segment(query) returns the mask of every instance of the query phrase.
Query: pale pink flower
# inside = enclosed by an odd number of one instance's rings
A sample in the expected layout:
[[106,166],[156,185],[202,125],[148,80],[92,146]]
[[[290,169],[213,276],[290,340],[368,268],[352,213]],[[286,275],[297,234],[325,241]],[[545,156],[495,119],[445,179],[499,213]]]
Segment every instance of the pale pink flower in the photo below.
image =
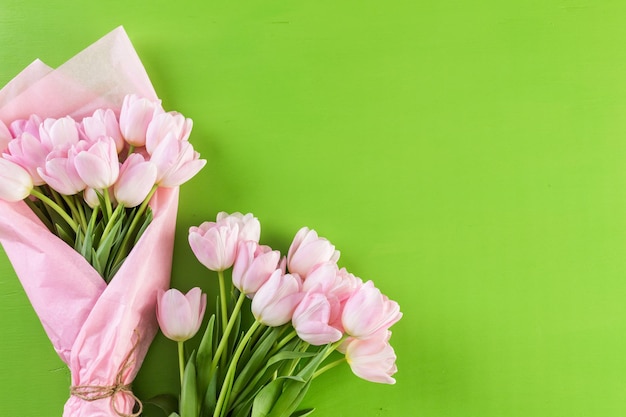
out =
[[160,186],[167,187],[175,187],[187,181],[197,174],[206,164],[206,160],[199,159],[199,153],[195,151],[190,142],[178,140],[173,133],[169,133],[156,147],[151,156],[151,161],[155,163],[157,167],[157,182]]
[[167,337],[172,340],[180,342],[185,341],[193,337],[199,331],[206,308],[206,294],[203,294],[200,288],[196,287],[184,295],[176,289],[171,289],[167,291],[159,290],[157,296],[157,319],[162,332]]
[[199,261],[207,268],[214,271],[222,271],[228,269],[233,265],[236,254],[238,242],[238,225],[233,226],[211,222],[204,222],[198,227],[191,227],[189,230],[189,244],[193,252]]
[[123,137],[129,144],[136,147],[145,146],[146,142],[146,134],[149,124],[154,117],[164,112],[161,106],[161,100],[151,100],[132,94],[124,97],[119,120],[120,129]]
[[278,268],[263,285],[259,289],[252,300],[251,309],[256,320],[268,326],[277,327],[289,322],[292,318],[295,309],[303,296],[301,289],[301,278],[296,274],[285,274]]
[[164,140],[169,134],[173,134],[178,141],[188,140],[193,124],[191,119],[185,118],[182,114],[175,112],[168,112],[157,115],[153,118],[148,126],[146,134],[146,141],[145,145],[148,153],[152,154],[160,142]]
[[133,152],[121,166],[118,179],[113,188],[115,197],[118,203],[124,205],[124,207],[134,207],[140,205],[146,198],[154,186],[157,174],[155,165],[151,161],[146,161],[142,155]]
[[254,241],[250,240],[240,241],[238,245],[237,255],[234,263],[232,275],[232,283],[237,289],[251,298],[258,290],[269,278],[274,271],[278,268],[278,264],[280,260],[280,252],[272,250],[269,246],[261,245]]
[[11,133],[13,138],[20,136],[22,133],[26,132],[38,138],[39,138],[39,127],[43,121],[38,115],[34,114],[27,119],[19,119],[14,121],[10,123],[9,129]]
[[289,249],[287,257],[287,267],[290,273],[297,273],[305,279],[308,274],[316,264],[330,261],[335,263],[339,258],[340,254],[330,242],[326,239],[318,236],[316,231],[303,226],[297,233]]
[[6,159],[0,158],[0,199],[10,202],[16,202],[24,199],[28,197],[33,187],[32,178],[26,170],[20,166]]
[[105,190],[99,190],[97,191],[90,187],[86,187],[83,193],[83,198],[90,208],[94,208],[100,205],[100,200],[97,193],[99,193],[102,195],[103,192],[108,192],[109,198],[113,205],[117,204],[113,191],[113,186]]
[[78,126],[74,119],[68,116],[58,119],[53,119],[51,118],[45,119],[39,127],[39,136],[42,143],[49,149],[59,149],[64,150],[78,143],[79,137]]
[[394,350],[388,341],[391,332],[383,332],[380,336],[364,339],[350,339],[344,345],[346,359],[354,374],[363,379],[373,382],[391,384],[395,384],[395,380],[392,376],[397,372],[396,361],[396,356]]
[[239,232],[238,237],[239,241],[254,241],[258,243],[260,239],[260,221],[251,213],[243,214],[239,212],[235,212],[231,214],[224,212],[219,212],[216,217],[216,221],[221,224],[226,224],[232,226],[237,224]]
[[105,189],[111,187],[116,181],[119,175],[119,161],[115,143],[112,137],[102,137],[97,141],[75,155],[75,164],[77,172],[85,183],[90,187],[99,190]]
[[2,155],[7,159],[19,165],[27,171],[30,175],[34,185],[43,185],[45,182],[38,173],[38,168],[44,167],[47,156],[52,149],[40,141],[38,138],[27,132],[23,132],[17,137],[11,140],[8,144],[8,152]]
[[81,123],[82,132],[86,140],[93,142],[97,141],[100,137],[107,136],[111,137],[115,141],[117,153],[121,152],[124,147],[125,143],[120,130],[119,123],[112,109],[97,109],[92,116],[84,118]]
[[333,322],[337,323],[340,316],[340,307],[338,299],[331,295],[329,298],[326,294],[319,292],[307,292],[294,311],[292,319],[292,324],[298,335],[304,341],[313,345],[322,345],[335,342],[341,339],[343,335],[342,330],[332,325]]
[[79,175],[76,169],[75,163],[76,149],[73,147],[68,150],[60,150],[51,152],[46,159],[46,162],[43,168],[38,168],[37,172],[46,183],[56,191],[65,195],[74,195],[86,188],[86,184]]
[[355,291],[349,299],[345,303],[342,314],[342,320],[343,326],[347,334],[359,338],[366,338],[376,333],[387,329],[403,317],[397,302],[388,299],[388,297],[382,294],[379,289],[375,287],[372,281],[368,281]]

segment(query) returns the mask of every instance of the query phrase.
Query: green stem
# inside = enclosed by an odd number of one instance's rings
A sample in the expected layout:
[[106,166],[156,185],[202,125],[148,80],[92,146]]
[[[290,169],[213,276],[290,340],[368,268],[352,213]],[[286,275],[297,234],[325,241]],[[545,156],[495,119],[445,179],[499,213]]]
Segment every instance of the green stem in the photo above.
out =
[[61,195],[62,198],[65,203],[69,208],[72,214],[73,218],[78,220],[79,223],[83,230],[86,230],[86,226],[81,220],[79,213],[75,204],[71,196]]
[[[210,374],[212,374],[216,368],[219,360],[222,355],[224,350],[227,345],[230,334],[238,316],[245,298],[245,294],[241,293],[240,294],[231,316],[230,319],[226,325],[215,353],[213,359],[211,363],[211,370]],[[248,340],[250,337],[248,335]]]
[[106,226],[100,239],[100,243],[101,242],[105,241],[106,238],[110,232],[114,224],[116,219],[119,215],[124,209],[124,206],[120,203],[116,208],[112,215],[110,216]]
[[312,378],[314,379],[316,378],[325,372],[347,361],[345,357],[345,356],[340,359],[330,363],[317,370],[313,375]]
[[88,223],[86,216],[84,206],[84,200],[83,198],[78,196],[79,195],[74,195],[73,198],[75,203],[74,203],[77,209],[82,226],[83,225],[85,231]]
[[120,247],[113,265],[117,265],[126,255],[128,251],[127,246],[135,228],[136,228],[139,221],[146,209],[152,197],[156,191],[158,187],[157,185],[154,185],[144,201],[142,203],[135,215],[129,228]]
[[103,196],[105,203],[105,207],[107,218],[110,219],[112,215],[112,205],[110,197],[109,190],[105,189],[101,192],[103,192]]
[[287,336],[286,336],[274,347],[273,352],[276,352],[280,350],[295,337],[297,336],[297,333],[294,328]]
[[184,353],[184,342],[182,341],[178,341],[178,355],[179,369],[181,386],[181,390],[182,388],[184,380],[183,381],[184,375],[185,364]]
[[261,324],[259,321],[255,320],[239,343],[228,368],[216,405],[213,417],[223,417],[229,408],[225,406],[229,403],[229,398],[235,373],[238,363],[238,361],[244,349],[252,335]]
[[74,220],[69,216],[65,210],[64,210],[56,203],[48,197],[39,191],[33,188],[30,194],[39,199],[49,207],[59,214],[67,223],[71,227],[74,232],[77,232],[78,227]]
[[220,294],[221,319],[222,323],[222,329],[226,329],[228,321],[229,321],[227,308],[226,293],[224,273],[223,271],[218,271],[219,290]]
[[130,145],[129,148],[127,155],[127,157],[131,155],[134,151],[135,150],[135,146],[134,145]]

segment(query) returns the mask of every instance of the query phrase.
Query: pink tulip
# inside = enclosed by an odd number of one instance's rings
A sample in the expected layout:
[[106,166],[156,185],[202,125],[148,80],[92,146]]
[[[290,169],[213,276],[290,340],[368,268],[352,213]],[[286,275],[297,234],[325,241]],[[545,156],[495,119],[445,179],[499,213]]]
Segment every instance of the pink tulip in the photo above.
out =
[[146,143],[146,134],[149,124],[154,117],[164,112],[161,106],[160,100],[151,100],[132,94],[124,97],[120,114],[119,123],[122,135],[129,144],[136,147],[144,146]]
[[39,127],[39,136],[43,144],[49,149],[56,149],[67,150],[70,146],[78,144],[79,136],[77,123],[69,115],[60,119],[45,119]]
[[149,154],[152,154],[160,142],[164,140],[171,132],[178,141],[183,141],[188,139],[193,125],[192,120],[183,116],[184,115],[174,112],[167,112],[155,116],[149,124],[147,129],[145,146]]
[[115,197],[118,203],[124,205],[124,207],[134,207],[140,205],[146,198],[152,189],[155,183],[157,174],[155,165],[151,161],[146,161],[142,155],[133,152],[121,166],[118,179],[113,188]]
[[239,242],[237,253],[233,268],[232,277],[233,285],[243,293],[252,298],[258,290],[269,278],[274,271],[278,268],[278,264],[280,260],[280,251],[273,251],[269,246],[259,245],[257,242],[250,240]]
[[396,357],[394,350],[388,341],[391,332],[384,332],[380,338],[379,336],[367,339],[350,339],[345,345],[345,352],[346,358],[354,374],[363,379],[373,382],[391,384],[395,384],[395,380],[392,376],[398,371],[395,363]]
[[120,130],[119,123],[114,112],[110,109],[97,109],[92,116],[84,118],[81,123],[82,131],[86,140],[93,142],[97,141],[100,137],[107,136],[111,137],[115,141],[117,153],[121,152],[124,147],[125,143]]
[[59,150],[51,152],[46,159],[46,162],[43,168],[38,168],[37,172],[46,183],[56,191],[65,195],[73,195],[85,189],[86,185],[79,175],[76,169],[75,164],[76,149],[73,147],[66,151]]
[[347,272],[344,267],[340,272],[335,262],[329,261],[315,266],[304,281],[303,290],[307,292],[313,291],[328,294],[332,294],[340,303],[344,303],[357,289],[357,282],[355,277]]
[[184,295],[176,289],[171,289],[167,291],[159,290],[157,296],[157,319],[162,332],[168,338],[175,341],[182,342],[191,338],[199,331],[206,308],[206,294],[203,294],[200,288],[196,287]]
[[10,202],[16,202],[24,199],[28,197],[33,187],[32,179],[28,172],[18,165],[6,159],[0,158],[0,199]]
[[235,259],[238,242],[238,225],[231,226],[212,222],[204,222],[198,227],[191,227],[189,230],[189,244],[197,259],[207,268],[214,271],[222,271],[230,268],[233,264]]
[[395,301],[391,301],[376,288],[371,280],[364,284],[347,300],[343,309],[342,318],[343,326],[347,334],[359,338],[366,338],[376,333],[387,329],[399,320],[402,316],[399,306]]
[[169,133],[156,147],[151,157],[151,161],[155,163],[157,167],[157,182],[160,186],[167,187],[175,187],[187,181],[197,174],[206,164],[206,160],[199,159],[199,154],[188,141],[181,141],[176,138],[173,133]]
[[33,114],[27,119],[19,119],[14,121],[10,123],[9,129],[11,133],[13,138],[19,137],[22,133],[26,132],[34,136],[39,139],[39,127],[42,123],[42,119],[37,115]]
[[116,181],[119,175],[119,162],[115,142],[112,137],[102,137],[97,141],[89,146],[85,150],[79,151],[75,158],[75,164],[77,172],[84,182],[90,187],[99,190],[105,189],[111,187]]
[[44,167],[46,159],[52,148],[45,145],[39,139],[28,132],[24,132],[9,142],[8,147],[8,152],[3,155],[6,159],[19,165],[27,171],[30,175],[34,185],[43,185],[45,182],[38,173],[38,169]]
[[230,214],[223,212],[219,212],[216,217],[216,221],[221,224],[226,224],[231,226],[238,225],[238,237],[239,241],[254,241],[258,243],[260,239],[260,221],[251,213],[244,214],[237,212]]
[[303,296],[301,289],[302,284],[300,277],[296,274],[285,274],[278,268],[259,289],[252,300],[251,309],[254,316],[258,321],[268,326],[277,327],[289,322],[292,318],[295,309]]
[[338,299],[333,296],[328,297],[324,294],[320,292],[307,292],[293,313],[292,324],[298,335],[304,341],[313,345],[322,345],[335,342],[341,339],[343,335],[342,331],[331,324],[339,321],[340,313],[340,305]]
[[116,202],[112,187],[107,190],[99,190],[97,191],[90,187],[84,189],[83,198],[84,200],[92,209],[100,205],[100,201],[97,193],[109,192],[109,198],[113,205],[117,205],[117,200]]
[[331,261],[336,262],[339,258],[340,254],[335,248],[327,239],[319,237],[315,231],[303,226],[297,233],[289,249],[287,259],[287,267],[290,273],[297,273],[306,279],[306,277],[313,267],[320,263]]

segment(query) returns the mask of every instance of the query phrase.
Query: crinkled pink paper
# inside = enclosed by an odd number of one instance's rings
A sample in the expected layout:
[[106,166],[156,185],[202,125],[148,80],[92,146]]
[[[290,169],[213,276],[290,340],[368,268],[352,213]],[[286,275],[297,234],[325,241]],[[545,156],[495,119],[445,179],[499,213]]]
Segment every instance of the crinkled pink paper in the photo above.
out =
[[[130,366],[123,373],[123,384],[131,384],[157,330],[155,307],[157,289],[169,287],[178,194],[176,189],[158,189],[151,203],[154,219],[108,286],[95,270],[79,254],[49,231],[23,202],[13,203],[0,202],[0,240],[30,300],[59,356],[69,366],[73,385],[113,385],[130,352]],[[102,107],[120,109],[124,95],[134,93],[154,99],[156,94],[144,69],[124,30],[120,26],[55,70],[36,60],[0,91],[0,119],[8,125],[13,120],[27,117],[34,113],[44,117],[61,117],[68,114],[79,119]],[[113,397],[89,402],[72,395],[65,405],[63,417],[115,417],[111,400],[115,401],[118,411],[128,414],[132,411],[134,399],[126,393],[118,393]]]

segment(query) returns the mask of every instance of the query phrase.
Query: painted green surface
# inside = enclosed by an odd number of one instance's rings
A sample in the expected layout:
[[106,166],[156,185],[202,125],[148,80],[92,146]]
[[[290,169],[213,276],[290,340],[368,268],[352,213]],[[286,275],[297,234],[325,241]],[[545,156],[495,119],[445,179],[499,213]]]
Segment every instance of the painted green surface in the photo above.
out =
[[[121,23],[125,27],[167,108],[176,109],[195,120],[192,141],[209,163],[200,175],[182,189],[172,285],[184,289],[199,285],[213,292],[215,276],[203,271],[186,245],[186,230],[222,211],[253,211],[263,223],[263,241],[285,251],[299,226],[314,227],[342,251],[341,265],[366,279],[373,279],[382,290],[401,304],[405,317],[394,329],[393,343],[399,358],[396,386],[383,386],[359,381],[346,367],[326,374],[315,383],[304,404],[317,406],[316,416],[528,417],[589,416],[616,417],[626,415],[626,232],[626,3],[619,1],[371,1],[197,1],[192,3],[164,1],[63,2],[0,0],[0,84],[4,84],[36,57],[55,67]],[[59,416],[68,393],[68,375],[51,347],[3,253],[0,258],[0,415]],[[141,398],[177,389],[175,345],[158,336],[134,387]],[[150,408],[145,416],[160,415]]]

